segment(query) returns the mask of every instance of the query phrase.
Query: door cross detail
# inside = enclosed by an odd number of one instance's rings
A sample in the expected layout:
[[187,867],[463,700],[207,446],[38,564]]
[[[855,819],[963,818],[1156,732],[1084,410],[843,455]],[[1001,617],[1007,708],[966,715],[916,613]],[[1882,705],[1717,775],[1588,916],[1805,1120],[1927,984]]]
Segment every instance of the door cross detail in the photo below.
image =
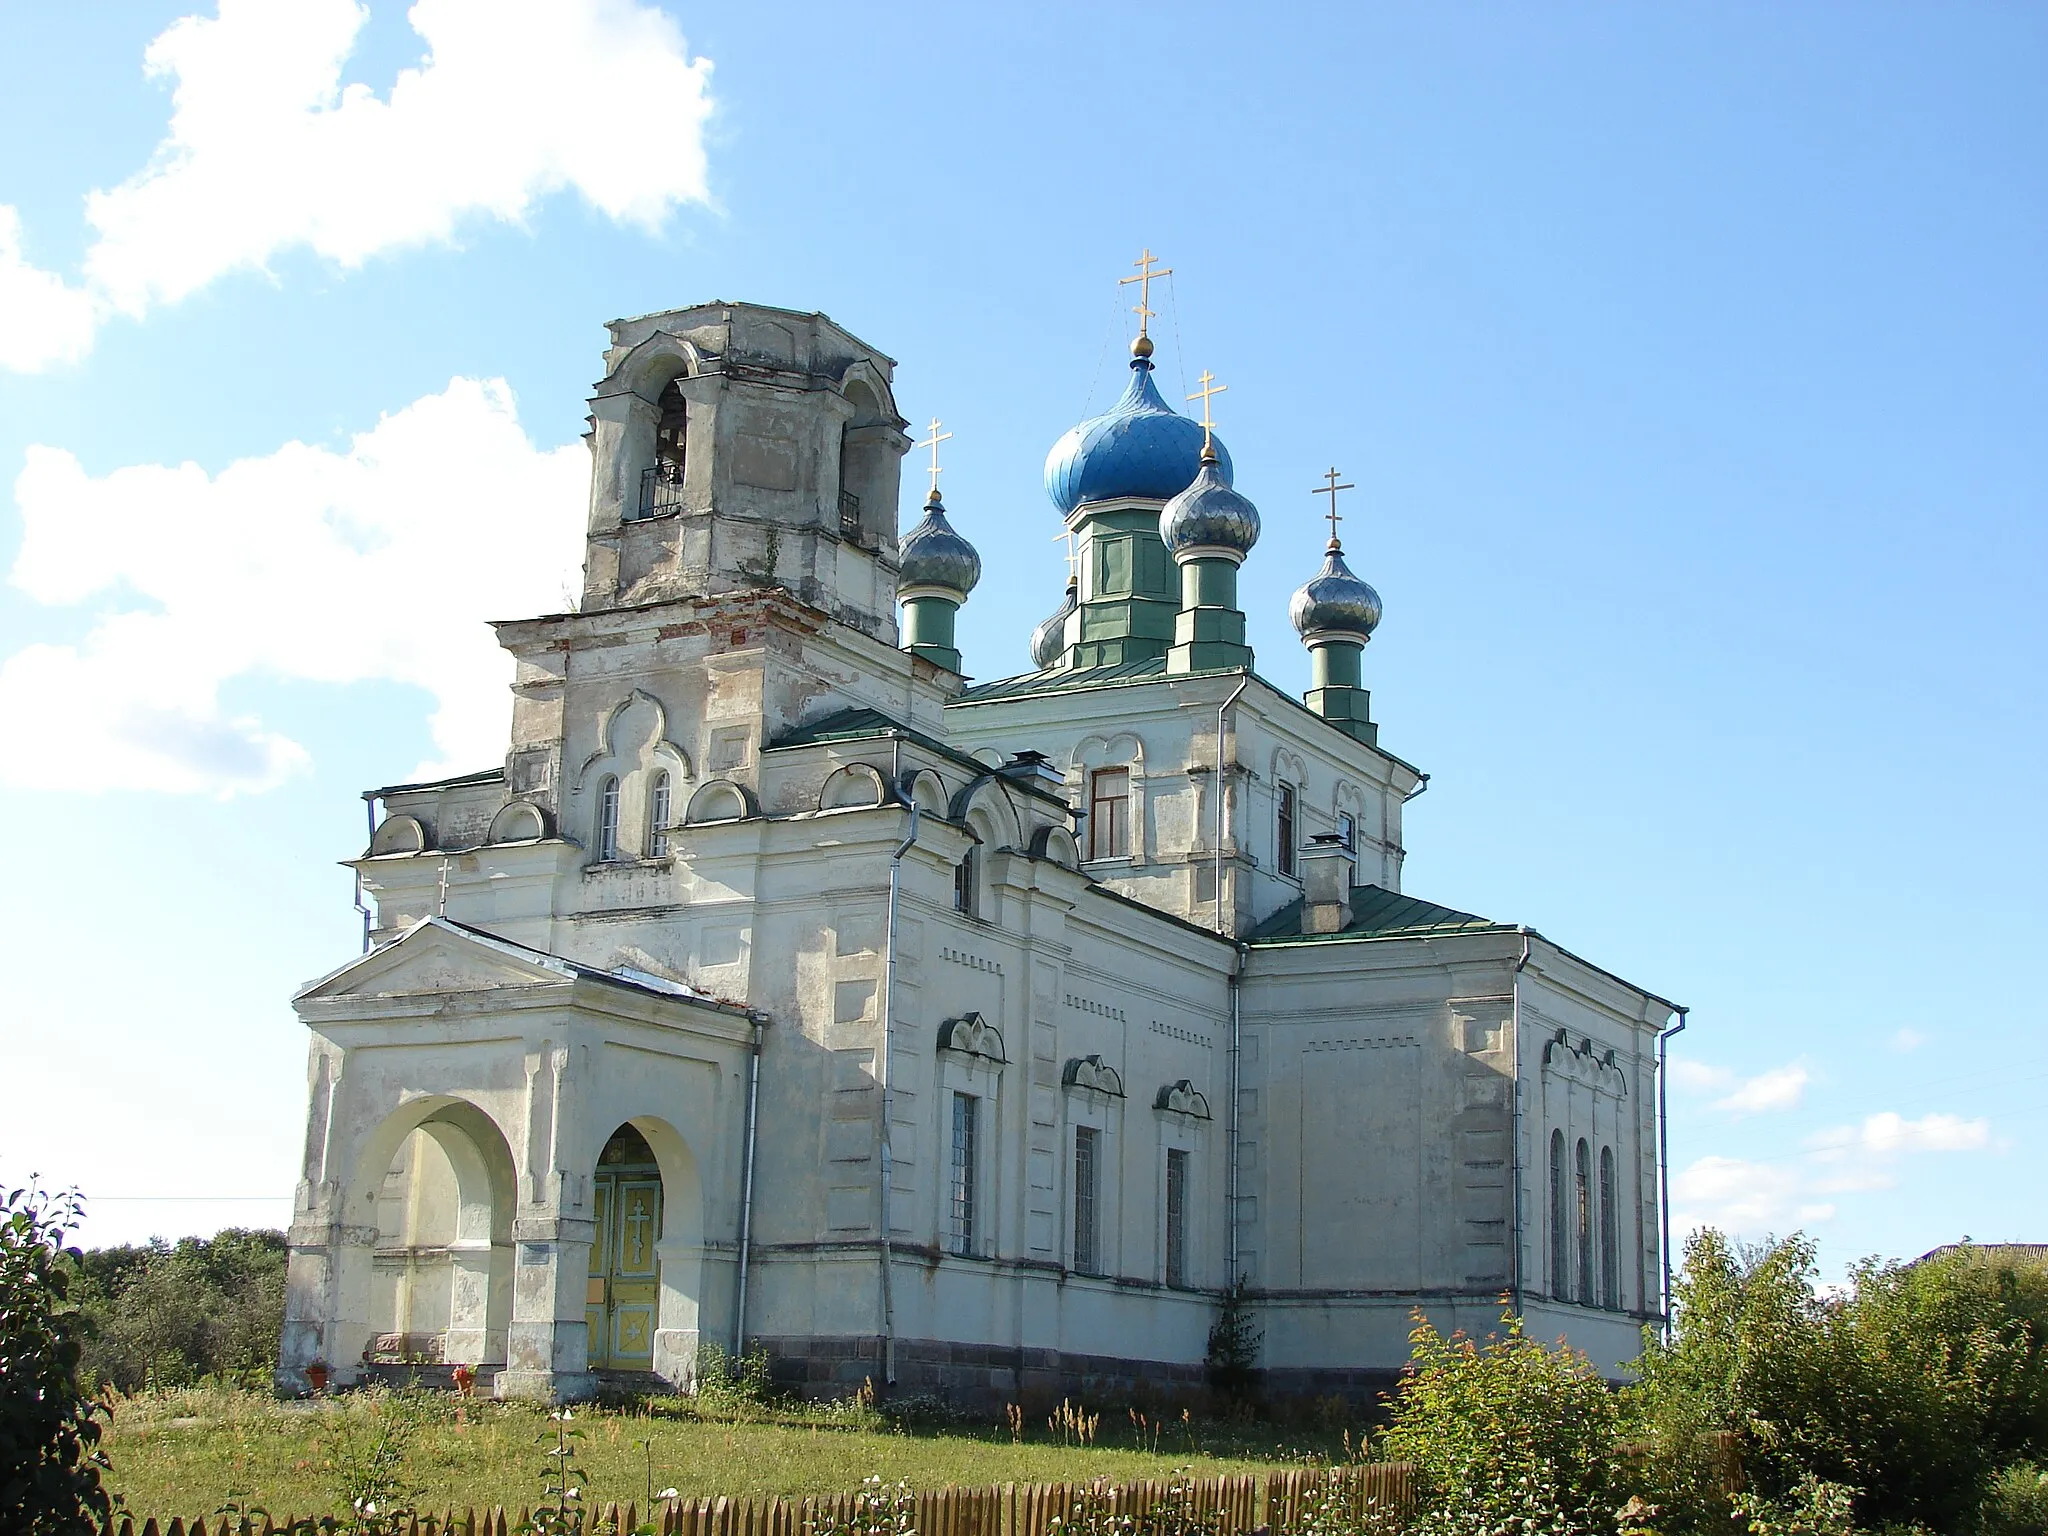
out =
[[646,1195],[637,1193],[630,1199],[624,1224],[627,1234],[630,1267],[636,1271],[646,1268],[646,1252],[647,1230],[651,1222]]

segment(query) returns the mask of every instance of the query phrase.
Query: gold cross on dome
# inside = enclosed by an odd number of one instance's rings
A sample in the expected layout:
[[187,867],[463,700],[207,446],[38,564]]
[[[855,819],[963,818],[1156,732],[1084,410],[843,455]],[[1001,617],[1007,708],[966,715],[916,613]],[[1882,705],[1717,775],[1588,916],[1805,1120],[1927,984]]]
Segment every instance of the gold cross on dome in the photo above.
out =
[[933,417],[928,430],[930,435],[924,440],[913,445],[919,448],[929,448],[931,455],[929,470],[931,477],[931,493],[935,498],[938,494],[939,477],[942,472],[939,462],[939,444],[952,436],[951,432],[940,432],[940,419]]
[[1331,543],[1334,547],[1338,542],[1337,525],[1341,519],[1337,509],[1337,495],[1339,491],[1356,488],[1352,483],[1338,483],[1339,472],[1332,466],[1325,475],[1326,485],[1313,489],[1312,494],[1330,496],[1330,509],[1325,515],[1331,525]]
[[1141,289],[1139,305],[1134,306],[1134,312],[1140,317],[1140,337],[1146,337],[1148,320],[1156,313],[1149,309],[1149,282],[1172,274],[1172,268],[1153,268],[1156,259],[1147,247],[1133,264],[1140,269],[1137,275],[1119,278],[1119,287],[1137,282]]
[[1205,433],[1204,446],[1205,455],[1211,451],[1212,446],[1214,422],[1211,418],[1211,402],[1213,395],[1227,391],[1228,385],[1214,384],[1212,375],[1206,368],[1199,378],[1201,388],[1185,397],[1190,401],[1200,398],[1203,403],[1203,413],[1201,421]]

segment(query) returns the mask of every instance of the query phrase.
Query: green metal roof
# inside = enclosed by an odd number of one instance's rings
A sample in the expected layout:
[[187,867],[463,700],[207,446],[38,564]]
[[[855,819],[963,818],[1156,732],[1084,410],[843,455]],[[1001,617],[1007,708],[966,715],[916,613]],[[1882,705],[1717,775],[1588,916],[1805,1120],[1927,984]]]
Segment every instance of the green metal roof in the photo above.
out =
[[804,725],[797,726],[768,744],[767,751],[835,742],[872,739],[896,735],[978,774],[986,770],[986,764],[902,723],[882,711],[869,707],[855,707],[838,711]]
[[1166,675],[1166,659],[1161,657],[1096,668],[1054,668],[995,681],[967,688],[948,704],[971,704],[1149,679]]
[[1351,889],[1352,919],[1343,930],[1328,934],[1305,934],[1302,930],[1303,901],[1297,900],[1260,924],[1248,938],[1251,943],[1369,937],[1421,937],[1463,932],[1506,931],[1513,926],[1372,885],[1362,885]]

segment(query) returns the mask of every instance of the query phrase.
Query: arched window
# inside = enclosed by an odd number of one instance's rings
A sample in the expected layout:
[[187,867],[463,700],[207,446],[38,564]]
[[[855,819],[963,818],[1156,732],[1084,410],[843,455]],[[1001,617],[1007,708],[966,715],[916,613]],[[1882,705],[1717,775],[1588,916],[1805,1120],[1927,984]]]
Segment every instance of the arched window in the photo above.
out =
[[670,846],[666,830],[671,818],[671,781],[667,770],[656,771],[650,787],[647,845],[648,858],[662,858],[668,855]]
[[976,915],[977,850],[969,848],[954,869],[954,905],[957,911],[970,916]]
[[669,382],[659,398],[654,463],[643,471],[637,516],[645,518],[682,510],[687,434],[687,406],[678,379]]
[[1594,1299],[1591,1168],[1589,1146],[1584,1138],[1577,1141],[1575,1152],[1575,1215],[1577,1262],[1577,1300],[1583,1305],[1593,1305]]
[[1296,875],[1296,791],[1292,785],[1280,784],[1277,793],[1276,818],[1276,835],[1277,869],[1283,875],[1292,876]]
[[618,856],[620,793],[619,781],[616,777],[608,776],[600,784],[597,808],[596,839],[597,859],[607,862],[616,860]]
[[1549,1174],[1551,1217],[1550,1224],[1551,1294],[1555,1299],[1568,1300],[1570,1291],[1569,1209],[1566,1192],[1566,1154],[1564,1133],[1558,1129],[1551,1137]]
[[1612,1147],[1603,1146],[1600,1153],[1600,1231],[1602,1290],[1602,1304],[1610,1310],[1621,1310],[1619,1234],[1617,1226],[1618,1196],[1615,1157]]

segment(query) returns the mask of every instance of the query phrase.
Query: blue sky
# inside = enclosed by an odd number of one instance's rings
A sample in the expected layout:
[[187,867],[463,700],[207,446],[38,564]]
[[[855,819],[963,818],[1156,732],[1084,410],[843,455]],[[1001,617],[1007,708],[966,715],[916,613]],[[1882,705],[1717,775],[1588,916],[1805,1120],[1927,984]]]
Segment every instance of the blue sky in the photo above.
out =
[[721,297],[823,310],[898,359],[901,408],[948,424],[947,503],[992,570],[960,623],[971,673],[1021,671],[1028,629],[1057,603],[1064,568],[1039,477],[1046,447],[1120,385],[1128,263],[1147,245],[1175,269],[1155,298],[1161,386],[1171,398],[1213,369],[1220,427],[1267,528],[1241,584],[1261,671],[1296,689],[1308,671],[1283,610],[1321,551],[1312,485],[1331,463],[1353,482],[1345,544],[1387,608],[1365,662],[1385,745],[1434,775],[1408,817],[1408,890],[1541,932],[1693,1010],[1674,1086],[1673,1161],[1681,1218],[1816,1235],[1829,1265],[1954,1240],[2048,1238],[2048,1051],[2028,988],[2041,946],[2044,505],[2048,475],[2048,13],[2033,5],[1386,6],[1243,8],[597,5],[581,13],[459,0],[307,4],[0,7],[0,746],[10,877],[0,883],[0,1040],[10,1091],[0,1171],[84,1187],[95,1242],[283,1220],[299,1154],[304,1043],[287,998],[357,942],[344,859],[363,842],[361,788],[492,760],[507,708],[481,621],[560,606],[581,520],[581,420],[608,318]]

